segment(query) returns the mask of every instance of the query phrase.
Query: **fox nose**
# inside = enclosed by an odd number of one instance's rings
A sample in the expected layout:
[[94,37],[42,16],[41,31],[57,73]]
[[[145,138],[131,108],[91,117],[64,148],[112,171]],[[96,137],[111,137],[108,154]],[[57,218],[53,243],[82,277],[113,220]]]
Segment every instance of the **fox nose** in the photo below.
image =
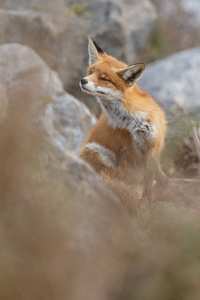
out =
[[88,80],[83,78],[82,80],[81,78],[81,84],[84,85],[88,83]]

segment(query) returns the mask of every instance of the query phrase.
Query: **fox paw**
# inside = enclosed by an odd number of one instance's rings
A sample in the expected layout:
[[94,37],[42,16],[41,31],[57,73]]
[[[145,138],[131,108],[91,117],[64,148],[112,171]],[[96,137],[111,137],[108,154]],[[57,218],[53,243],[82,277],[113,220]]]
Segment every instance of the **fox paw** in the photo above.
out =
[[147,153],[151,146],[151,140],[152,142],[151,136],[152,138],[151,132],[147,126],[143,126],[142,128],[136,128],[133,133],[132,135],[135,148],[138,154],[143,154]]

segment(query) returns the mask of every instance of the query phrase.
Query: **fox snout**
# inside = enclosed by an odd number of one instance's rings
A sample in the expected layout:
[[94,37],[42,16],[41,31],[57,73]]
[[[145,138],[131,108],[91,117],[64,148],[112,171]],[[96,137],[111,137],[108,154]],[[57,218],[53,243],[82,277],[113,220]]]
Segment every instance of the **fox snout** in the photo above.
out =
[[79,85],[81,89],[84,93],[90,94],[95,92],[95,87],[93,82],[92,81],[88,81],[88,79],[84,78],[82,78],[79,83]]
[[87,92],[86,84],[87,86],[88,84],[89,83],[87,79],[83,78],[82,78],[79,83],[79,85],[81,89],[83,92]]
[[88,80],[83,78],[80,80],[80,83],[82,86],[88,83]]

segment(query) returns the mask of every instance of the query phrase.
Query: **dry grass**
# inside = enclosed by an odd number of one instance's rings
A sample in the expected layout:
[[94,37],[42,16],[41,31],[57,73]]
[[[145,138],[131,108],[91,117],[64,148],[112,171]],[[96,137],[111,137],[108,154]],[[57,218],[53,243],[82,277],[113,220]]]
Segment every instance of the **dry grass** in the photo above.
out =
[[[0,181],[0,299],[12,300],[43,299],[69,299],[76,300],[90,297],[97,300],[103,299],[109,299],[120,293],[127,264],[130,260],[131,246],[134,240],[130,228],[135,228],[130,222],[121,206],[114,200],[114,196],[106,190],[101,181],[95,185],[95,174],[83,164],[79,164],[71,158],[60,166],[51,155],[47,141],[44,140],[42,128],[38,125],[31,122],[31,111],[26,99],[15,97],[15,103],[10,101],[0,129],[0,164],[1,168]],[[135,249],[139,246],[136,242]]]
[[[49,162],[48,172],[44,158],[45,145],[36,131],[27,122],[28,116],[26,111],[17,112],[12,106],[1,127],[0,138],[0,163],[1,167],[0,184],[0,223],[1,255],[0,278],[0,299],[56,299],[82,299],[82,297],[90,299],[115,299],[119,300],[146,299],[150,300],[199,299],[200,293],[199,281],[200,277],[200,251],[199,190],[199,183],[194,190],[194,183],[176,182],[177,186],[158,190],[155,199],[151,206],[145,205],[141,206],[137,216],[132,217],[135,224],[131,233],[122,230],[124,237],[119,231],[118,223],[123,230],[124,226],[120,213],[117,221],[110,216],[111,220],[107,229],[111,234],[101,235],[97,234],[92,238],[93,248],[81,239],[81,235],[85,236],[83,227],[78,235],[78,248],[73,246],[77,233],[72,221],[83,218],[80,210],[78,217],[72,207],[67,205],[69,197],[77,201],[74,190],[69,188],[59,169],[55,167],[53,160]],[[125,260],[121,255],[121,247],[127,243],[128,249]],[[116,235],[118,242],[114,245],[106,239]],[[104,246],[95,251],[95,244]],[[71,235],[75,237],[70,245]],[[130,222],[130,216],[126,215],[127,221]],[[94,219],[90,226],[96,225]]]
[[136,61],[144,61],[148,63],[157,59],[163,58],[172,54],[186,49],[198,47],[200,46],[200,39],[199,24],[195,20],[195,16],[190,12],[185,11],[181,4],[182,0],[152,0],[157,10],[158,16],[157,20],[151,34],[148,39],[146,45],[139,55],[136,57]]
[[[88,188],[92,181],[93,172],[90,176],[91,182],[86,181],[87,167],[85,173],[75,165],[71,170],[75,175],[76,181],[71,182],[67,172],[67,168],[60,167],[48,153],[48,146],[43,138],[43,133],[40,127],[30,123],[32,113],[27,100],[29,96],[28,91],[25,97],[14,98],[1,115],[0,140],[0,266],[0,299],[15,300],[58,300],[62,299],[73,300],[86,299],[107,300],[174,300],[198,300],[200,296],[200,217],[200,193],[199,182],[194,180],[188,181],[184,179],[185,173],[180,171],[179,179],[171,183],[165,188],[154,186],[154,201],[151,206],[147,203],[141,204],[136,216],[130,216],[103,191],[103,185],[95,186],[95,194]],[[189,126],[189,132],[193,135],[194,144],[198,149],[199,141],[198,131],[192,131],[193,126]],[[2,102],[2,107],[6,107],[6,96],[3,88],[0,95]],[[77,185],[78,179],[84,182],[81,190]],[[165,165],[165,170],[172,158],[168,156]],[[30,99],[36,100],[37,95],[31,94]],[[184,140],[180,133],[179,142]],[[175,133],[171,132],[171,139]]]

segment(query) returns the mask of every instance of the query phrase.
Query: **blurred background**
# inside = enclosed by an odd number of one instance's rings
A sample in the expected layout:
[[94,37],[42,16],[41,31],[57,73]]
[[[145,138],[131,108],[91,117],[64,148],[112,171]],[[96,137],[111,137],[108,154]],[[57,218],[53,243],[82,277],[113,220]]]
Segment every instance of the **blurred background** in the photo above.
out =
[[[200,0],[194,0],[8,0],[0,0],[0,212],[0,300],[57,299],[76,300],[85,299],[100,300],[175,299],[200,300],[200,180],[200,16]],[[129,214],[121,204],[119,200],[92,169],[77,157],[83,137],[100,115],[101,108],[95,99],[82,93],[79,88],[79,81],[86,73],[88,63],[87,40],[89,34],[109,54],[129,64],[141,62],[146,63],[146,69],[138,84],[164,108],[168,121],[168,131],[161,161],[162,170],[172,179],[172,184],[164,188],[155,185],[153,205],[141,205],[134,214]]]

